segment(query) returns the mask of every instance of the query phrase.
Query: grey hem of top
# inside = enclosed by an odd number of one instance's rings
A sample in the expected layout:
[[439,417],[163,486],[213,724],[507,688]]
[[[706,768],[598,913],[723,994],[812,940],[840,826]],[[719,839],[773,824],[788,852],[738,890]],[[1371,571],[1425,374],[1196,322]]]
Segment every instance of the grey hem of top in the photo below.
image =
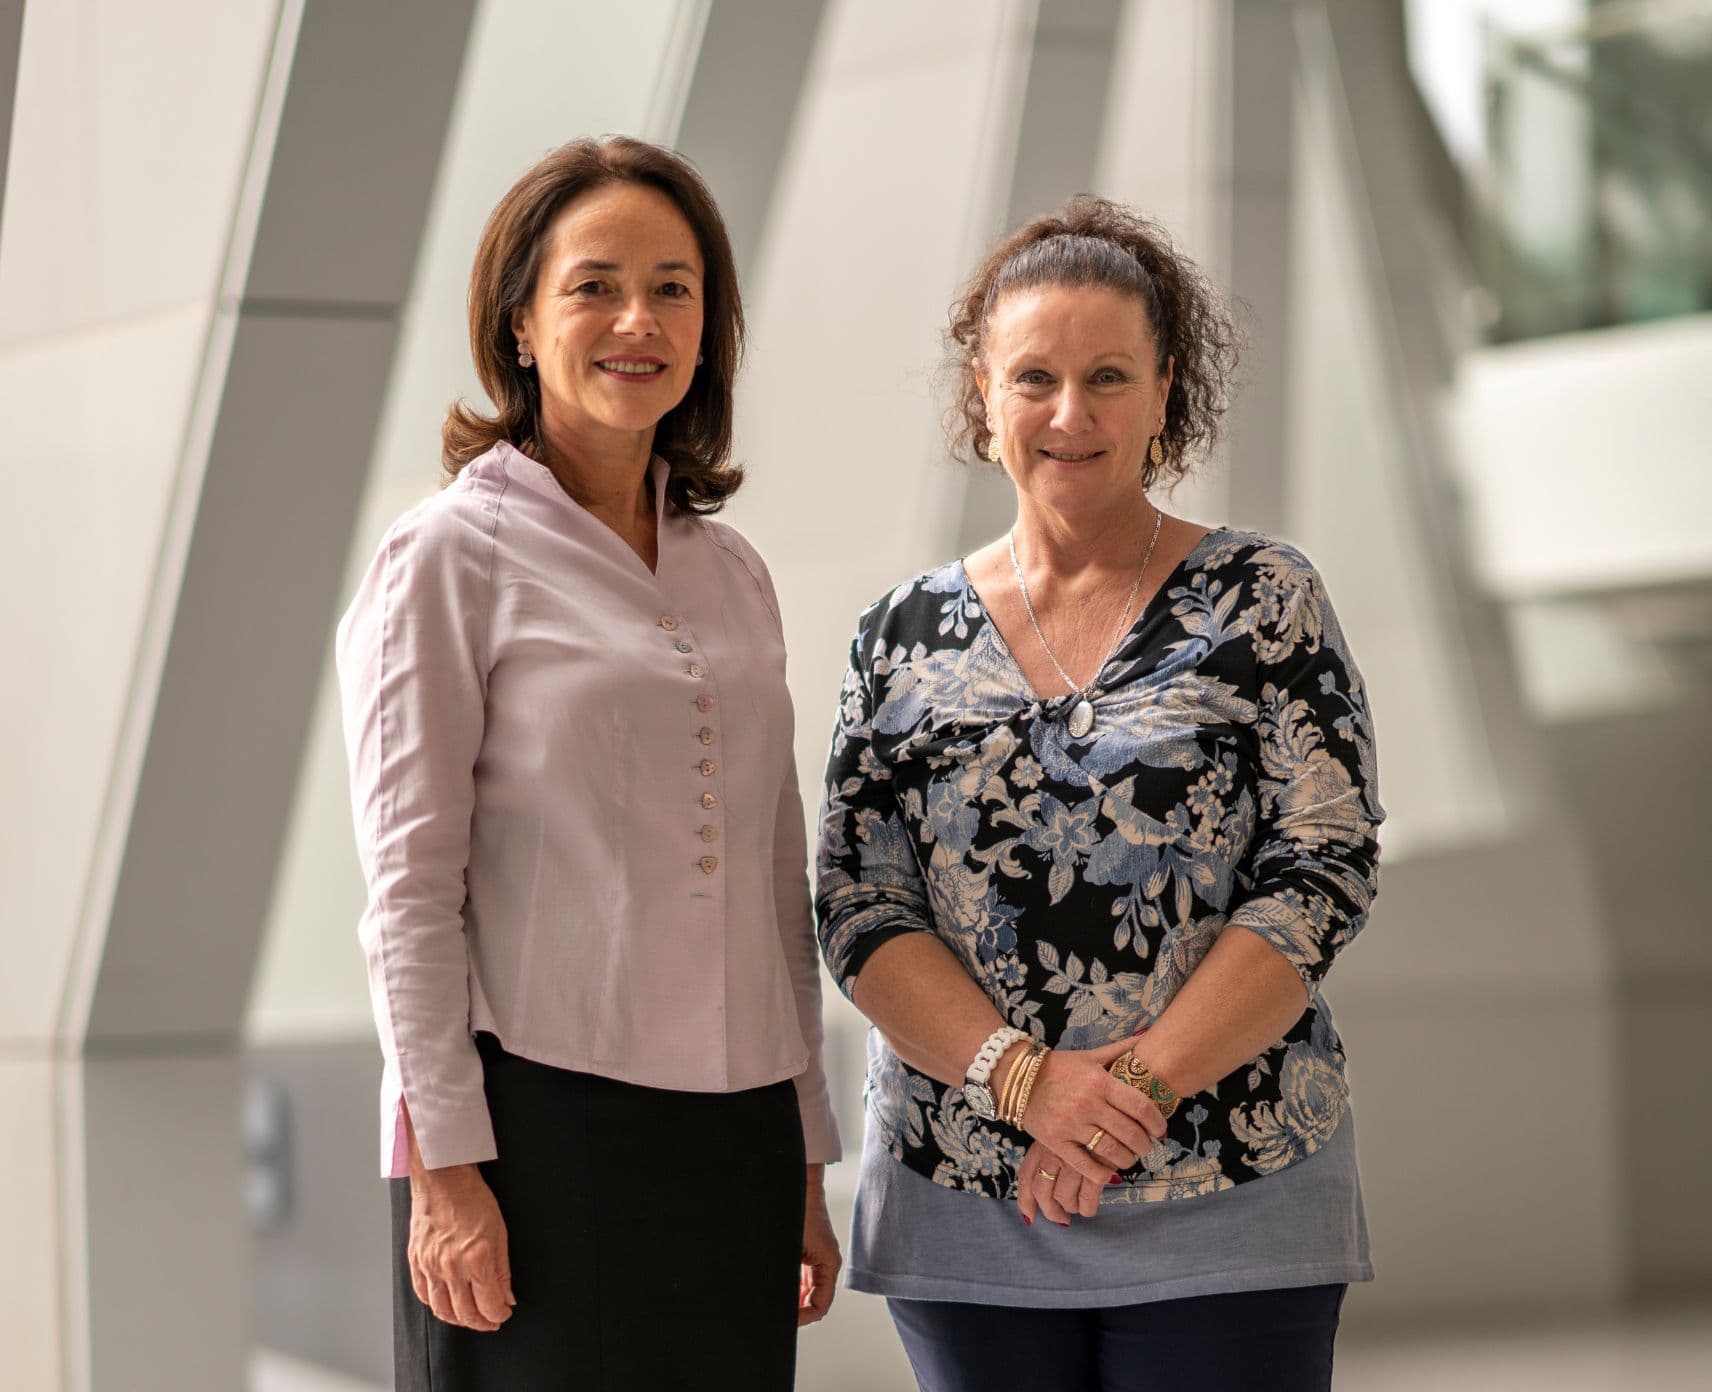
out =
[[1371,1262],[1353,1263],[1340,1262],[1210,1273],[1191,1277],[1173,1277],[1136,1286],[1090,1290],[1056,1291],[1027,1287],[1003,1288],[942,1278],[882,1273],[857,1269],[847,1270],[845,1284],[851,1290],[893,1298],[1047,1309],[1099,1308],[1157,1302],[1162,1300],[1341,1283],[1364,1283],[1375,1279]]

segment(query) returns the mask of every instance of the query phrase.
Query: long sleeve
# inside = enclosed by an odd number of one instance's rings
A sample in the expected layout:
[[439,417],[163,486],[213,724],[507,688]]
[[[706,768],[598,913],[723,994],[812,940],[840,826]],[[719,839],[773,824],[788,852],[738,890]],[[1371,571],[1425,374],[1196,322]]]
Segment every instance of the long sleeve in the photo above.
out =
[[1291,963],[1312,995],[1339,952],[1360,933],[1377,890],[1378,828],[1385,814],[1378,800],[1374,739],[1364,684],[1346,645],[1320,576],[1294,548],[1274,546],[1269,556],[1276,593],[1268,597],[1253,636],[1258,680],[1259,824],[1241,870],[1241,881],[1251,887],[1234,902],[1229,921],[1259,934]]
[[429,1168],[486,1160],[497,1154],[483,1090],[482,1068],[470,1032],[470,972],[464,916],[476,763],[483,740],[493,523],[487,512],[422,507],[403,517],[386,536],[338,630],[336,648],[359,853],[369,895],[360,929],[385,1067],[381,1103],[383,1175],[408,1173],[400,1101],[406,1103],[424,1161]]
[[852,644],[850,665],[843,683],[838,721],[829,757],[820,825],[817,865],[816,909],[820,950],[840,990],[849,998],[862,965],[883,943],[908,931],[931,931],[926,890],[918,862],[894,794],[889,773],[872,751],[873,695],[861,665],[861,632]]
[[780,934],[795,997],[800,1028],[809,1053],[808,1066],[795,1078],[808,1163],[828,1163],[841,1159],[841,1145],[823,1062],[824,1031],[822,1017],[820,960],[812,918],[807,877],[807,853],[803,809],[793,762],[781,786],[776,818],[774,872]]
[[[794,1077],[808,1163],[831,1163],[841,1159],[841,1143],[825,1071],[820,962],[814,930],[808,886],[804,815],[794,757],[787,759],[775,809],[772,872],[778,928],[801,1034],[808,1051],[808,1066]],[[748,540],[729,530],[720,534],[748,568],[772,617],[779,643],[784,646],[785,638],[777,592],[764,561]],[[790,711],[787,698],[786,714],[790,717],[775,733],[790,747],[794,737],[794,712]]]

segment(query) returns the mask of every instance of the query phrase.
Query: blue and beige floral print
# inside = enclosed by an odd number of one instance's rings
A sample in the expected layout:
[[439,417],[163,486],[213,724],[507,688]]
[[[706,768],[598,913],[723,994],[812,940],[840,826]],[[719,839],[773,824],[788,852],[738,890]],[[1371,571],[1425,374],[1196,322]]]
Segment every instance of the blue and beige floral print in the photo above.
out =
[[[1316,570],[1297,549],[1255,534],[1220,529],[1206,536],[1161,587],[1099,675],[1094,729],[1078,739],[1065,726],[1073,697],[1034,695],[957,561],[904,584],[864,612],[857,629],[828,767],[820,835],[816,908],[823,956],[847,995],[869,954],[902,932],[933,931],[950,947],[1010,1024],[1053,1046],[1086,1049],[1124,1037],[1155,1020],[1227,925],[1240,924],[1272,944],[1302,976],[1313,1003],[1281,1042],[1181,1106],[1170,1122],[1164,1162],[1132,1170],[1108,1201],[1189,1198],[1277,1171],[1314,1152],[1332,1135],[1349,1103],[1343,1050],[1318,987],[1336,954],[1361,930],[1376,890],[1377,829],[1382,819],[1367,695]],[[975,1117],[960,1092],[908,1067],[873,1033],[866,1097],[871,1125],[895,1158],[946,1187],[1008,1197],[1029,1139],[1020,1131]]]

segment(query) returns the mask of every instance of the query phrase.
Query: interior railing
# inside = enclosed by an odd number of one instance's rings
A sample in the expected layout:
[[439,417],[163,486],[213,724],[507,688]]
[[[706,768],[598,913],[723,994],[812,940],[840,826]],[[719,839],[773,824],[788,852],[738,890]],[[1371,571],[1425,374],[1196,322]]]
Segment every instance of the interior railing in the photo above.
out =
[[1712,311],[1712,0],[1612,0],[1591,10],[1587,24],[1558,35],[1522,39],[1489,27],[1486,34],[1485,83],[1488,163],[1470,175],[1471,242],[1492,309],[1491,336],[1504,341]]

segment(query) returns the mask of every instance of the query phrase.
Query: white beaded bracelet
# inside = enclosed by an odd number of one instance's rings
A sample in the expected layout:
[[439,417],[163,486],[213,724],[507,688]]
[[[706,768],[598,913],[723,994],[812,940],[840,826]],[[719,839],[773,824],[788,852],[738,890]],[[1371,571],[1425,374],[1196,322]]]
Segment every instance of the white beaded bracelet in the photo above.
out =
[[1013,1044],[1026,1040],[1027,1036],[1020,1030],[1010,1027],[1001,1027],[992,1033],[978,1051],[966,1074],[966,1080],[983,1085],[988,1081],[992,1070],[1003,1055]]
[[1009,1027],[1001,1027],[988,1037],[969,1066],[963,1088],[963,1095],[970,1108],[978,1117],[989,1121],[998,1119],[997,1105],[988,1082],[993,1068],[1006,1051],[1016,1042],[1026,1042],[1027,1037],[1022,1031]]

